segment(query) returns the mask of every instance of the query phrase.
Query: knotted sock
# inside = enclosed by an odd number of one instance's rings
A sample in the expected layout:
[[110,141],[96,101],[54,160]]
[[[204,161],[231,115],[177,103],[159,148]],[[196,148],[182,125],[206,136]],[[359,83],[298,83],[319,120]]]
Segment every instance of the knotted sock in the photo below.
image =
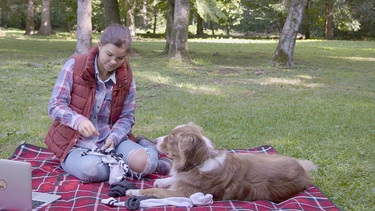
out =
[[129,189],[138,189],[138,188],[134,183],[127,181],[124,180],[124,181],[114,183],[110,185],[110,190],[108,194],[109,196],[114,197],[125,196],[126,191]]

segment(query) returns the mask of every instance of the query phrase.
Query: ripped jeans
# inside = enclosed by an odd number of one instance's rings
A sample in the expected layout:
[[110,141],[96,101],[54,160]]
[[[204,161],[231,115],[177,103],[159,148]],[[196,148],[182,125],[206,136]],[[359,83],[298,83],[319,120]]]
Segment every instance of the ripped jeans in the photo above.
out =
[[[61,163],[62,168],[69,174],[70,174],[85,182],[97,182],[108,181],[110,172],[108,164],[103,163],[101,157],[94,155],[88,155],[82,156],[82,154],[88,150],[84,148],[73,148],[69,153],[64,162]],[[116,152],[123,154],[123,159],[125,163],[129,165],[129,169],[128,176],[135,178],[140,179],[148,174],[152,173],[156,170],[158,161],[158,151],[154,146],[150,146],[144,147],[130,140],[124,140],[115,148]],[[143,160],[137,157],[142,149],[146,154],[146,162],[139,164],[139,160]],[[143,170],[137,172],[131,169],[134,162],[138,164],[136,165],[143,167]]]

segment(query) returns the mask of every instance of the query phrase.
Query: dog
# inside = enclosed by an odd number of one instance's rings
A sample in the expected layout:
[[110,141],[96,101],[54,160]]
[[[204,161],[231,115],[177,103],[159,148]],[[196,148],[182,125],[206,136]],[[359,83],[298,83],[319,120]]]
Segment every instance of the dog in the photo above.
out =
[[310,176],[310,172],[317,168],[310,160],[301,160],[294,158],[277,154],[235,153],[231,153],[224,149],[217,149],[213,143],[203,134],[203,129],[199,126],[193,123],[176,126],[168,135],[155,139],[157,149],[165,154],[173,160],[172,168],[169,177],[155,180],[153,188],[145,189],[130,189],[125,192],[128,197],[149,196],[158,198],[175,197],[189,197],[193,194],[199,192],[206,194],[212,194],[215,201],[226,200],[239,200],[243,201],[266,200],[272,201],[278,203],[290,198],[312,185]]

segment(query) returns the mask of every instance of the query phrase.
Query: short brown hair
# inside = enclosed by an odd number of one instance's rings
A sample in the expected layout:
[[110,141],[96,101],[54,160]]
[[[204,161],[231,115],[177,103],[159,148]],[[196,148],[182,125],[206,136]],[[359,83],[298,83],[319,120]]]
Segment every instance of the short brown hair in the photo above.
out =
[[111,25],[106,28],[102,34],[100,38],[100,42],[102,46],[110,43],[116,46],[122,48],[123,46],[126,50],[126,52],[129,52],[131,47],[131,41],[132,43],[130,31],[128,27],[116,24],[115,25]]

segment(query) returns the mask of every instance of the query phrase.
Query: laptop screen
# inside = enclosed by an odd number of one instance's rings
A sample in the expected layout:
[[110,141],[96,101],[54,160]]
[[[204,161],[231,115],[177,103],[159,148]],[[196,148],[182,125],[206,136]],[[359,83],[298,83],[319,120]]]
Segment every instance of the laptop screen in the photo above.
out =
[[31,210],[32,204],[32,185],[31,164],[27,162],[16,161],[10,160],[0,159],[0,210]]

